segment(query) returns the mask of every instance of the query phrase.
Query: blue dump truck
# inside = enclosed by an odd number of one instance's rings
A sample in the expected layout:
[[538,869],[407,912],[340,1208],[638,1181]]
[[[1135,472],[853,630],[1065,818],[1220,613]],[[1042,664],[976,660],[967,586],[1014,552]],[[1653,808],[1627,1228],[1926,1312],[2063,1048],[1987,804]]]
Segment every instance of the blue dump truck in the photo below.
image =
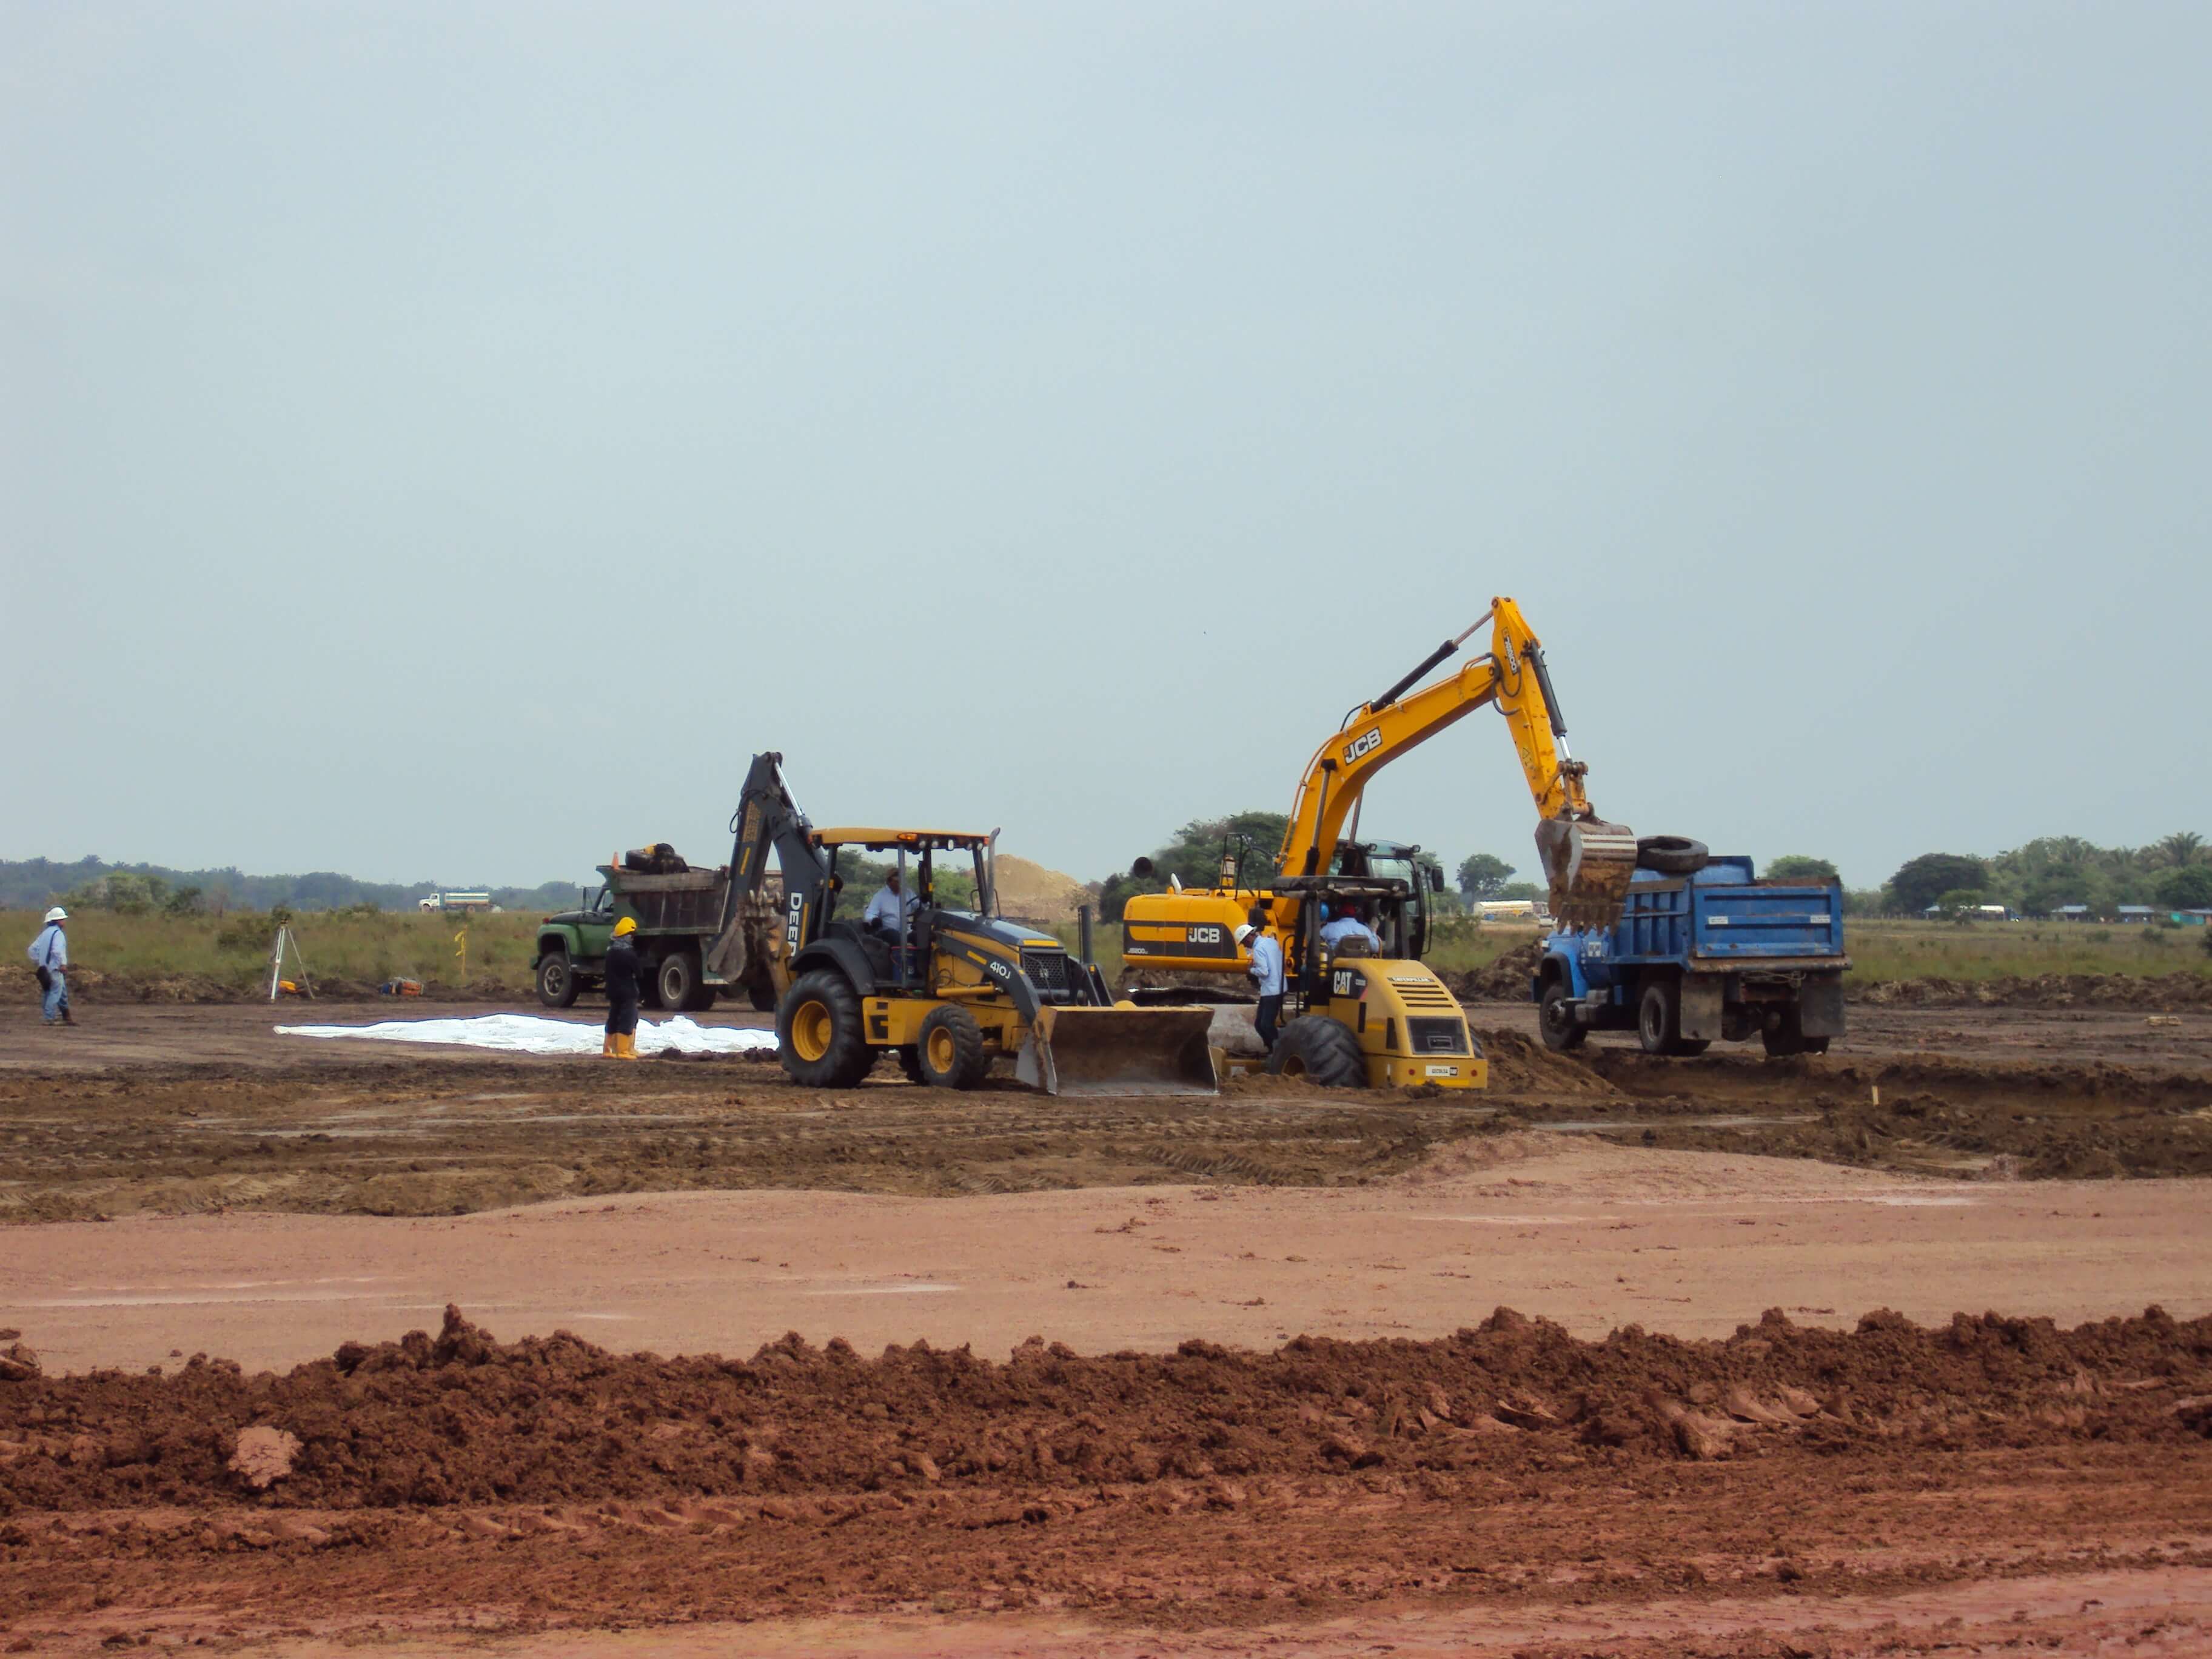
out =
[[1819,1054],[1845,1030],[1842,978],[1850,964],[1844,949],[1841,887],[1788,879],[1759,881],[1748,856],[1703,856],[1700,848],[1693,868],[1674,873],[1639,866],[1631,880],[1620,919],[1610,927],[1561,928],[1552,936],[1532,981],[1543,1040],[1554,1051],[1578,1048],[1591,1030],[1636,1030],[1644,1050],[1653,1054],[1695,1055],[1716,1040],[1740,1042],[1758,1036],[1770,1056]]

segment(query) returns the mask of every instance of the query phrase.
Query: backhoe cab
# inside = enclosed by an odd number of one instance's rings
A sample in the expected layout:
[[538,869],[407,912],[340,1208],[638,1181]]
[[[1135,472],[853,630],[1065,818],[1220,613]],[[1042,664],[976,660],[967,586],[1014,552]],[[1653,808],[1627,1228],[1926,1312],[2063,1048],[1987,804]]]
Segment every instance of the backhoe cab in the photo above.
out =
[[[1270,884],[1262,908],[1279,911],[1296,900],[1296,918],[1285,943],[1285,1024],[1265,1064],[1270,1073],[1305,1077],[1323,1086],[1486,1088],[1489,1066],[1455,998],[1431,970],[1409,953],[1408,910],[1415,896],[1412,882],[1397,877],[1279,878]],[[1382,942],[1380,951],[1329,949],[1320,938],[1325,915],[1340,915],[1353,907],[1370,915]]]
[[[738,841],[716,969],[738,980],[765,969],[775,988],[780,1061],[794,1081],[836,1090],[857,1085],[889,1050],[911,1081],[962,1091],[980,1085],[997,1055],[1013,1057],[1017,1080],[1054,1094],[1213,1094],[1218,1089],[1206,1009],[1119,1006],[1086,948],[1073,957],[1058,939],[997,915],[991,835],[938,830],[811,826],[783,787],[780,754],[757,756],[734,823]],[[890,938],[838,913],[846,851],[893,855],[911,903],[902,934]],[[773,926],[757,902],[771,850],[782,871],[782,915]],[[948,862],[963,866],[973,884],[972,908],[952,905],[939,889]]]

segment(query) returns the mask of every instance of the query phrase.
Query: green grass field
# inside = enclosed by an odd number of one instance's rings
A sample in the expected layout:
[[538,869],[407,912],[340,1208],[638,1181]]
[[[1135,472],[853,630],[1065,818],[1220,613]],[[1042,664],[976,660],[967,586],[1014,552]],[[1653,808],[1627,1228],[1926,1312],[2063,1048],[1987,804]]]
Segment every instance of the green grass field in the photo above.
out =
[[[203,979],[235,989],[266,983],[274,925],[261,913],[234,912],[225,917],[136,916],[88,909],[71,915],[67,929],[73,966],[143,979]],[[374,983],[401,976],[448,988],[464,982],[455,937],[464,919],[438,913],[303,913],[292,921],[310,976]],[[466,983],[527,989],[538,916],[531,912],[467,918]],[[0,925],[26,949],[40,931],[41,911],[0,911]],[[27,957],[9,958],[28,967]]]
[[[2181,971],[2212,975],[2204,931],[2026,922],[1950,925],[1915,921],[1860,921],[1847,926],[1847,942],[1858,981],[1933,977],[1972,981],[2052,974],[2157,975]],[[264,914],[234,912],[226,917],[135,916],[87,910],[72,917],[69,928],[71,954],[78,967],[143,979],[197,979],[240,990],[266,982],[272,925]],[[293,923],[312,976],[371,984],[400,975],[445,988],[463,983],[455,939],[462,918],[438,914],[337,912],[301,914]],[[517,913],[471,917],[467,922],[467,984],[529,993],[537,915]],[[1438,970],[1476,970],[1538,933],[1527,925],[1446,921],[1428,957]],[[1096,955],[1110,978],[1121,969],[1119,925],[1095,928]],[[40,931],[39,911],[3,911],[0,921],[24,949]],[[1055,930],[1073,947],[1075,929]]]

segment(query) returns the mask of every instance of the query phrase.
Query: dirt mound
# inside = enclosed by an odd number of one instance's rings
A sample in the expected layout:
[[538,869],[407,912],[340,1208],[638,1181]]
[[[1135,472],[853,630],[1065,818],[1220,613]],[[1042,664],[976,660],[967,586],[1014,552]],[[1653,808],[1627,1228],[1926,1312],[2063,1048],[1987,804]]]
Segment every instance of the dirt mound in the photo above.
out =
[[1495,1093],[1552,1096],[1620,1096],[1620,1089],[1597,1073],[1582,1058],[1553,1052],[1536,1041],[1512,1030],[1491,1029],[1475,1034],[1490,1064],[1490,1089]]
[[1096,890],[1072,877],[1017,856],[1001,854],[994,860],[994,872],[1001,912],[1007,916],[1042,927],[1074,923],[1078,906],[1096,901]]
[[1440,974],[1448,987],[1463,1001],[1526,1001],[1528,998],[1530,980],[1540,964],[1545,951],[1546,940],[1540,936],[1515,945],[1485,967],[1477,969]]
[[2063,1331],[2050,1321],[1960,1316],[1937,1329],[1875,1312],[1849,1333],[1796,1327],[1777,1310],[1725,1341],[1678,1341],[1630,1328],[1593,1343],[1505,1310],[1438,1341],[1349,1342],[1300,1337],[1270,1354],[1187,1341],[1176,1353],[1083,1356],[1032,1338],[1004,1364],[921,1344],[864,1359],[839,1339],[817,1350],[793,1334],[744,1360],[614,1354],[564,1333],[504,1345],[448,1308],[441,1334],[340,1350],[282,1376],[196,1357],[173,1376],[95,1373],[0,1387],[0,1512],[240,1501],[323,1509],[732,1494],[765,1498],[1019,1484],[1041,1490],[1183,1479],[1520,1466],[1578,1445],[1612,1448],[1634,1459],[1713,1458],[1796,1441],[1832,1451],[1858,1443],[1971,1448],[2095,1439],[2196,1444],[2203,1436],[2175,1407],[2209,1381],[2212,1321],[2176,1322],[2160,1310]]
[[2049,975],[1969,981],[1936,977],[1860,983],[1847,976],[1847,995],[1854,1000],[1877,1006],[1987,1006],[2132,1008],[2168,1010],[2212,1007],[2212,975],[2182,970],[2160,975]]

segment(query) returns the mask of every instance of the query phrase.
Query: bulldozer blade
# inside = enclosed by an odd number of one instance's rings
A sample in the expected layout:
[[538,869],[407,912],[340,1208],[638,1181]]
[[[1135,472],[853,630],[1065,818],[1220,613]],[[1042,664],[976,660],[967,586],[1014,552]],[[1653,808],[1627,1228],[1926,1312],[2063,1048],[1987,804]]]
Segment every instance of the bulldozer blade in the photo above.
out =
[[1052,1095],[1212,1095],[1218,1092],[1218,1080],[1208,1038],[1212,1012],[1206,1008],[1047,1007],[1042,1009],[1017,1057],[1016,1079]]
[[1620,918],[1637,865],[1638,849],[1636,834],[1626,826],[1595,819],[1551,818],[1539,823],[1535,840],[1547,879],[1552,915],[1561,926],[1608,928]]

